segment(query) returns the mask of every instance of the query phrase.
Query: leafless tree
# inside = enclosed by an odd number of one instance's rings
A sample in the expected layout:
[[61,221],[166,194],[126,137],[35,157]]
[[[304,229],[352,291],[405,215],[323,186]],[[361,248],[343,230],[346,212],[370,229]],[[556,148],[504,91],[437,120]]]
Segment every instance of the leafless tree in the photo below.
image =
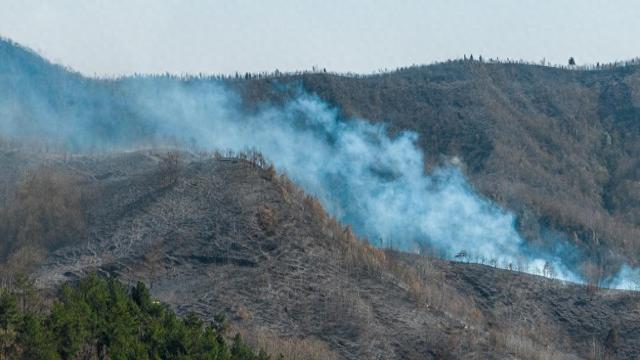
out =
[[181,170],[181,161],[180,154],[176,151],[172,151],[167,153],[165,157],[160,161],[159,166],[159,173],[161,185],[162,187],[166,187],[175,185],[178,181]]

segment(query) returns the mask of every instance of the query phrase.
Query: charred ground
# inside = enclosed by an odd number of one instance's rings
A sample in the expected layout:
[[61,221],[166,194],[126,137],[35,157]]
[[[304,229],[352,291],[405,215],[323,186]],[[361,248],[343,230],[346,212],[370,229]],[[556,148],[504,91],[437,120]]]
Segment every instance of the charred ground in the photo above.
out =
[[[51,252],[31,265],[39,286],[45,288],[95,272],[132,284],[141,279],[150,286],[152,294],[184,315],[191,310],[208,320],[223,312],[248,339],[266,347],[283,348],[287,343],[291,352],[303,357],[376,358],[579,358],[609,355],[618,358],[636,358],[640,337],[637,326],[640,299],[634,293],[593,289],[480,265],[452,263],[430,258],[374,249],[354,237],[351,231],[326,215],[320,204],[254,156],[229,157],[180,153],[176,179],[168,183],[164,159],[178,153],[159,150],[106,155],[69,157],[29,154],[35,176],[47,176],[36,159],[74,183],[76,191],[91,193],[84,212],[84,231],[71,244],[50,248]],[[2,151],[0,163],[8,165],[20,157],[21,151]],[[17,166],[18,176],[3,171],[3,179],[19,179],[29,166]]]
[[248,107],[265,102],[284,101],[301,89],[318,94],[339,109],[345,117],[359,117],[389,124],[391,133],[411,129],[420,134],[419,143],[427,157],[427,166],[435,166],[455,156],[460,159],[471,182],[484,194],[517,214],[519,231],[531,242],[543,245],[561,237],[574,244],[607,273],[615,271],[623,258],[634,264],[638,258],[638,179],[637,163],[640,140],[640,69],[637,65],[598,68],[591,70],[573,70],[518,63],[489,63],[477,61],[453,61],[441,64],[412,67],[384,74],[356,77],[319,73],[274,78],[232,81],[242,94]]

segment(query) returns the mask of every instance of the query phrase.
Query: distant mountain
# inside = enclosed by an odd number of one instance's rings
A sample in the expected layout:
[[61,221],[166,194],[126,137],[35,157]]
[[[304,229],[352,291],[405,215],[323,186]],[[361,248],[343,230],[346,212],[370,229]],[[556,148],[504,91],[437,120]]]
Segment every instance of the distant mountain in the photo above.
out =
[[[50,63],[32,51],[5,40],[0,40],[0,116],[4,119],[0,122],[4,135],[13,135],[23,139],[28,138],[37,141],[54,141],[52,134],[63,139],[64,145],[70,150],[99,149],[116,145],[121,141],[131,141],[136,137],[145,135],[145,130],[141,126],[130,105],[118,90],[117,82],[90,79],[61,66]],[[85,138],[88,132],[98,135],[89,140]]]
[[283,84],[293,84],[315,93],[340,109],[345,117],[358,117],[389,123],[393,133],[409,128],[420,134],[419,143],[427,156],[428,167],[454,157],[460,159],[468,176],[481,192],[517,214],[519,230],[532,242],[546,243],[565,238],[610,273],[623,259],[635,265],[640,257],[640,111],[640,65],[603,67],[599,70],[570,70],[525,64],[483,63],[476,61],[452,61],[447,63],[408,68],[385,74],[355,77],[326,74],[306,74],[233,82],[249,105],[269,101],[280,101],[290,95],[281,91]]

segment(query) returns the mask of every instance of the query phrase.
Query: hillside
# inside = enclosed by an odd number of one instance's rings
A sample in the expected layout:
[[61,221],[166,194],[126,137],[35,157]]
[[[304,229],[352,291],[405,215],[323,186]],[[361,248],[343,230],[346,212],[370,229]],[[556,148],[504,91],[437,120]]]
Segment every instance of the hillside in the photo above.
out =
[[[115,277],[131,286],[140,280],[148,284],[152,295],[184,315],[191,311],[210,321],[222,311],[249,341],[281,348],[286,343],[296,352],[309,351],[319,358],[497,358],[581,358],[609,354],[619,358],[636,358],[640,339],[634,325],[639,318],[638,297],[631,293],[593,289],[480,265],[451,263],[431,258],[374,249],[357,240],[349,231],[327,216],[315,199],[309,198],[286,179],[248,159],[180,154],[180,174],[170,183],[160,170],[165,151],[141,151],[92,157],[78,156],[68,158],[46,155],[47,168],[73,180],[73,191],[93,194],[85,210],[85,226],[79,236],[33,265],[39,287],[49,287],[64,281],[74,281],[92,272]],[[0,164],[12,162],[16,152],[2,152]]]
[[[168,76],[134,77],[110,80],[89,79],[52,64],[15,44],[0,40],[0,114],[6,122],[3,132],[29,142],[34,146],[85,152],[177,142],[211,149],[205,132],[198,131],[210,112],[237,102],[233,93],[219,105],[219,91],[211,91],[222,86],[238,92],[241,112],[259,112],[266,107],[282,104],[303,92],[315,94],[337,109],[342,120],[354,117],[387,124],[391,136],[413,129],[419,136],[416,142],[424,153],[427,170],[455,162],[479,192],[515,214],[518,232],[538,251],[555,252],[558,245],[572,250],[562,252],[572,269],[594,266],[605,275],[615,274],[623,263],[637,265],[640,210],[638,159],[640,103],[640,71],[638,66],[602,67],[598,70],[571,70],[522,64],[458,61],[403,69],[385,74],[355,77],[321,73],[234,78],[179,78]],[[196,105],[211,100],[213,105]],[[183,121],[184,115],[197,120]]]
[[[623,265],[637,266],[640,253],[639,233],[640,67],[607,67],[586,71],[521,64],[455,61],[367,76],[346,76],[324,73],[231,77],[138,76],[114,79],[93,79],[53,64],[16,44],[0,39],[0,249],[2,287],[9,287],[20,272],[30,274],[45,297],[64,282],[76,283],[94,272],[132,286],[143,280],[155,297],[183,316],[192,312],[211,322],[222,312],[252,347],[290,358],[394,358],[563,359],[638,358],[640,345],[638,296],[633,292],[601,289]],[[527,267],[532,261],[543,262],[545,275],[558,275],[559,264],[589,284],[584,286],[497,267],[543,273]],[[452,263],[433,254],[463,261]],[[640,279],[628,278],[637,287]]]
[[531,241],[545,244],[564,238],[605,267],[605,273],[619,265],[621,257],[634,264],[639,254],[638,232],[640,201],[638,186],[640,180],[637,161],[640,148],[640,66],[631,66],[589,71],[575,71],[524,64],[483,63],[475,61],[455,62],[410,68],[390,73],[357,78],[324,74],[309,74],[272,79],[257,79],[235,83],[249,105],[269,101],[280,101],[293,94],[280,91],[282,84],[292,84],[317,94],[339,108],[345,117],[357,117],[389,123],[392,133],[411,128],[421,136],[418,141],[427,156],[427,166],[434,166],[453,156],[460,158],[471,182],[484,194],[517,214],[519,230]]

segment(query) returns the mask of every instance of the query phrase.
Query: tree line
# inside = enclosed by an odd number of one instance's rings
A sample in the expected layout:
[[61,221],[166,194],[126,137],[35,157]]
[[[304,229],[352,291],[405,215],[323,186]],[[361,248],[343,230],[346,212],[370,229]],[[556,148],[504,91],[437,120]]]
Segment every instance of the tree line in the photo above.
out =
[[592,64],[577,65],[574,57],[570,57],[566,64],[555,64],[544,58],[538,61],[533,61],[511,58],[486,58],[481,55],[477,56],[464,54],[462,58],[450,59],[428,63],[411,65],[393,68],[381,68],[369,73],[363,73],[332,71],[325,68],[315,66],[311,69],[294,71],[281,71],[277,69],[273,71],[253,72],[237,72],[230,74],[207,74],[203,73],[193,74],[174,74],[170,73],[158,74],[135,74],[124,76],[101,77],[102,80],[115,82],[139,79],[153,80],[158,79],[186,81],[209,81],[232,82],[250,80],[268,80],[318,74],[327,74],[335,76],[354,78],[367,78],[422,68],[428,66],[436,66],[445,64],[462,63],[494,64],[523,65],[539,66],[569,70],[588,71],[614,70],[627,67],[640,66],[640,57],[630,59],[622,61],[605,62]]

